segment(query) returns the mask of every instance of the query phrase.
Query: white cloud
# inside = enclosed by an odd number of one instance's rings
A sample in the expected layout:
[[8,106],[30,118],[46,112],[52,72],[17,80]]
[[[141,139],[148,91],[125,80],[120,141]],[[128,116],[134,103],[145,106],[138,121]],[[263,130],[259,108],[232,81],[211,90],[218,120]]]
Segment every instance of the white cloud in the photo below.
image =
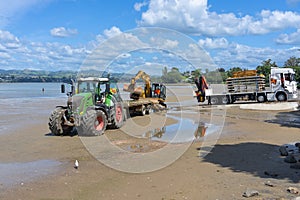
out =
[[5,42],[19,42],[19,39],[15,36],[9,32],[8,31],[0,30],[0,41]]
[[63,27],[58,27],[54,28],[50,30],[50,34],[55,37],[69,37],[69,36],[77,34],[79,32],[75,29],[70,29]]
[[297,48],[280,49],[276,49],[267,47],[263,48],[258,48],[240,44],[234,43],[230,43],[228,48],[220,51],[215,55],[213,57],[214,62],[216,63],[218,67],[222,67],[228,69],[234,67],[239,67],[243,68],[254,69],[264,61],[270,59],[275,62],[279,66],[283,66],[284,62],[297,52]]
[[143,2],[141,3],[135,3],[134,5],[134,9],[137,11],[141,11],[141,8],[149,4],[147,2]]
[[200,39],[198,42],[198,44],[205,49],[207,48],[208,49],[223,49],[228,47],[229,43],[226,38],[222,37],[223,38],[219,38],[213,39],[212,38]]
[[109,29],[105,29],[103,32],[104,35],[108,38],[114,37],[115,36],[123,32],[117,27],[114,26]]
[[21,47],[21,44],[18,38],[9,32],[7,31],[0,30],[0,42],[2,47],[2,51],[8,51],[10,49],[17,49]]
[[157,37],[151,37],[150,40],[152,46],[157,46],[158,48],[165,49],[173,49],[177,47],[178,47],[179,43],[177,40],[173,40]]
[[72,68],[76,70],[80,67],[80,65],[87,55],[89,50],[84,47],[76,47],[59,43],[41,42],[32,42],[24,41],[18,38],[8,31],[0,30],[0,57],[2,60],[0,63],[0,68],[7,69],[12,67],[15,69],[32,68],[36,69],[53,70],[64,70]]
[[296,32],[289,34],[281,34],[276,40],[277,43],[280,44],[300,44],[300,30],[299,28]]
[[138,24],[141,26],[160,26],[175,29],[186,33],[190,33],[209,36],[239,35],[250,34],[264,34],[291,27],[300,27],[300,16],[298,13],[289,11],[284,12],[275,10],[276,11],[263,10],[256,16],[247,15],[240,17],[232,13],[219,14],[215,12],[209,12],[206,0],[197,1],[195,0],[150,0],[148,11],[142,13],[142,17]]
[[9,54],[5,52],[0,52],[0,58],[2,59],[6,59],[11,58]]

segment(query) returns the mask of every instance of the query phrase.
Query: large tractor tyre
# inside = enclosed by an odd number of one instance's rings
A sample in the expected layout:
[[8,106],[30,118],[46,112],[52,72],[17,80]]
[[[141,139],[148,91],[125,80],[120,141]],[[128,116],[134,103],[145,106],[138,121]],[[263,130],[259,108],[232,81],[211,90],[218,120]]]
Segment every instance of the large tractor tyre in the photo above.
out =
[[70,134],[73,128],[72,126],[67,126],[62,124],[64,123],[63,116],[66,110],[67,109],[65,109],[61,107],[57,107],[51,114],[49,118],[49,122],[48,125],[51,132],[52,133],[55,135],[59,135]]
[[122,127],[124,124],[125,119],[126,121],[126,113],[124,109],[123,108],[122,103],[118,102],[116,102],[114,106],[114,110],[111,112],[113,112],[111,118],[111,123],[109,127],[110,128],[114,129],[118,129]]
[[83,117],[82,118],[81,122],[80,127],[77,128],[78,134],[80,136],[99,136],[103,134],[106,129],[107,123],[107,118],[105,114],[102,110],[87,110]]

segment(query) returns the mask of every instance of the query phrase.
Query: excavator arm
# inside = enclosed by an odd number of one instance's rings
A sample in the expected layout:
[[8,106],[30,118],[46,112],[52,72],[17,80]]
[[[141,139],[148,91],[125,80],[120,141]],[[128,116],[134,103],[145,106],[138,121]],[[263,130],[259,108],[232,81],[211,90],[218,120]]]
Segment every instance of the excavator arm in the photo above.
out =
[[[131,80],[130,85],[124,84],[123,90],[129,92],[130,92],[130,97],[134,99],[138,99],[140,97],[146,98],[147,97],[151,97],[151,81],[150,76],[143,71],[139,71]],[[145,88],[139,87],[136,88],[136,81],[138,80],[141,79],[143,80],[145,84]]]

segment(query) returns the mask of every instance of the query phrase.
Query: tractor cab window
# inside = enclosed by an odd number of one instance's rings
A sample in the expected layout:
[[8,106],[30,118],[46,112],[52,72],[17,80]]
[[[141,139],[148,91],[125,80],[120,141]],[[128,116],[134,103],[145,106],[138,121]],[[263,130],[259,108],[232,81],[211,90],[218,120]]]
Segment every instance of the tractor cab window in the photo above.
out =
[[100,83],[99,87],[100,89],[100,94],[107,92],[106,91],[106,84],[104,83]]
[[79,83],[78,87],[79,93],[94,92],[96,88],[96,83],[94,82],[83,82]]

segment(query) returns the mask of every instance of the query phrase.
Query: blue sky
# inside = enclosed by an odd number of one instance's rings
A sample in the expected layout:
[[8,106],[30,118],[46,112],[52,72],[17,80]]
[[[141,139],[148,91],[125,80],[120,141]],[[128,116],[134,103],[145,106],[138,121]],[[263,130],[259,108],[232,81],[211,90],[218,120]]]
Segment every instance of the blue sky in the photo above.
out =
[[[228,69],[232,67],[239,67],[251,69],[261,64],[263,60],[272,59],[281,67],[290,56],[300,57],[300,5],[300,0],[281,0],[276,2],[269,0],[244,0],[240,1],[232,0],[118,0],[30,0],[23,1],[17,0],[10,0],[9,4],[3,0],[0,3],[0,69],[18,69],[61,70],[77,70],[92,53],[105,41],[119,34],[123,34],[130,30],[146,27],[159,27],[177,31],[188,36],[197,44],[205,50],[217,67]],[[121,65],[140,65],[151,66],[151,61],[158,60],[158,56],[151,52],[152,59],[143,58],[143,54],[130,54],[130,52],[119,52],[127,59],[131,57],[130,62],[124,59]],[[168,42],[174,46],[179,44],[173,37],[172,41],[167,39],[163,43]],[[172,63],[174,66],[178,59],[172,61],[164,59],[161,64]],[[132,59],[132,55],[138,56],[139,59]],[[143,60],[144,64],[137,61]]]

